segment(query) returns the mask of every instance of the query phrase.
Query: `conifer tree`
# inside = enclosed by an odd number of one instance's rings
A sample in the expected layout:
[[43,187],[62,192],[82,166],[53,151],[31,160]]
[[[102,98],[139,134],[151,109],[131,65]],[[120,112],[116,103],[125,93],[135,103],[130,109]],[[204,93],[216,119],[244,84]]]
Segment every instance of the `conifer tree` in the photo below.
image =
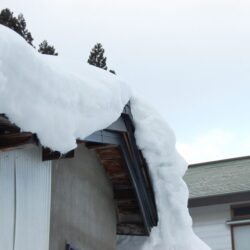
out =
[[107,70],[106,60],[107,60],[105,56],[104,58],[104,53],[105,51],[102,46],[101,43],[97,43],[93,48],[90,53],[90,55],[88,61],[89,64],[101,68],[105,70]]
[[58,54],[55,50],[54,46],[49,45],[47,41],[45,39],[39,46],[38,52],[42,53],[40,54],[44,54],[58,56]]
[[19,14],[18,17],[16,17],[12,14],[14,13],[9,10],[11,9],[5,8],[7,9],[3,9],[0,14],[0,24],[4,25],[8,27],[16,32],[24,38],[29,44],[33,46],[32,42],[33,40],[33,38],[31,34],[26,28],[26,22],[22,14]]

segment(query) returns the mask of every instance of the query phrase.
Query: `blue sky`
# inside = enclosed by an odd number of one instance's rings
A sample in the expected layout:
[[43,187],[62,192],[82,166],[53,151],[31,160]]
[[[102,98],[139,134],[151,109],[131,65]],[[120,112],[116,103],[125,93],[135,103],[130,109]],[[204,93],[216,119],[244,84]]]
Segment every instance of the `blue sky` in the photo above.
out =
[[250,155],[250,118],[249,113],[250,101],[249,97],[250,89],[250,2],[243,0],[228,1],[202,0],[197,1],[183,0],[170,1],[162,0],[123,0],[93,0],[89,1],[71,0],[34,0],[1,0],[0,9],[7,7],[11,8],[16,14],[22,12],[27,20],[28,27],[35,39],[34,44],[38,45],[44,38],[56,46],[60,56],[72,59],[86,61],[90,50],[96,42],[100,42],[104,45],[108,59],[108,66],[131,85],[135,91],[150,101],[165,118],[175,131],[177,139],[177,147],[189,163],[213,160],[246,155]]

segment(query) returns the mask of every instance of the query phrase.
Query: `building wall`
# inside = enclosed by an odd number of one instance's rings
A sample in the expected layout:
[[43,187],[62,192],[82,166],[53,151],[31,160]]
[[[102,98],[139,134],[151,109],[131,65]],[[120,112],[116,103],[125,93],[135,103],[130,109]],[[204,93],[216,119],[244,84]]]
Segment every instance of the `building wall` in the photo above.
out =
[[22,149],[5,152],[0,152],[0,231],[0,250],[47,250],[49,245],[50,203],[51,181],[51,162],[42,162],[41,148],[35,147],[34,148]]
[[190,213],[193,219],[193,227],[196,234],[205,242],[210,246],[212,250],[231,250],[232,248],[231,239],[231,235],[230,226],[226,225],[226,221],[231,219],[230,211],[230,207],[229,203],[224,205],[219,205],[199,207],[190,209]]
[[75,158],[58,160],[53,161],[52,166],[52,189],[51,212],[50,237],[50,250],[61,250],[65,249],[65,244],[69,243],[78,250],[114,250],[116,237],[116,217],[112,191],[111,186],[107,178],[103,168],[100,164],[95,154],[90,151],[81,144],[75,152]]

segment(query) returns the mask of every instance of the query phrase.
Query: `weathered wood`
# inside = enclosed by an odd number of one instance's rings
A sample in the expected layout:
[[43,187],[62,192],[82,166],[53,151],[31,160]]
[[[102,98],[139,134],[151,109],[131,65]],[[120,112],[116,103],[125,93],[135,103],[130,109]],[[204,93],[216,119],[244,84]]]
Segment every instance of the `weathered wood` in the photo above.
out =
[[127,200],[136,199],[135,193],[131,186],[127,189],[116,189],[114,194],[114,198],[116,199]]
[[122,235],[134,235],[143,236],[148,235],[143,224],[144,223],[118,223],[117,226],[117,234]]
[[119,213],[119,221],[122,225],[122,223],[134,224],[138,224],[143,225],[143,221],[141,215],[139,214],[125,214]]
[[94,144],[89,144],[85,145],[89,148],[88,149],[92,150],[103,149],[111,149],[117,146],[115,145],[106,144],[92,143]]
[[65,154],[61,154],[61,153],[57,151],[53,151],[48,148],[43,148],[42,155],[42,160],[45,161],[50,160],[54,160],[68,158],[73,158],[74,156],[74,150],[70,151],[69,152]]
[[4,134],[0,134],[0,150],[5,150],[9,148],[13,148],[18,147],[22,145],[33,143],[37,142],[36,141],[35,138],[33,134],[28,132],[22,132],[22,133]]
[[14,133],[18,133],[20,132],[20,128],[19,128],[14,124],[11,123],[5,116],[1,115],[0,116],[0,131],[1,135],[3,133],[10,133],[10,132]]
[[97,155],[101,158],[99,159],[106,160],[113,160],[111,161],[118,159],[122,159],[121,154],[119,151],[118,147],[117,146],[115,147],[109,148],[105,148],[101,149],[101,148],[96,149],[96,151]]
[[[98,145],[95,150],[113,186],[115,205],[116,203],[117,218],[118,222],[117,227],[117,233],[121,234],[144,235],[149,234],[145,228],[144,222],[133,187],[128,171],[124,164],[126,164],[123,158],[123,153],[121,149],[117,146],[107,147],[101,147]],[[130,149],[130,154],[132,154],[132,150]],[[131,146],[127,145],[128,149]]]
[[[126,108],[127,111],[119,118],[119,122],[115,123],[106,130],[98,131],[89,136],[84,140],[77,140],[77,144],[84,143],[88,148],[96,153],[100,160],[100,162],[106,172],[109,179],[112,184],[114,193],[114,200],[116,205],[117,217],[117,234],[144,235],[148,235],[152,227],[156,225],[157,221],[157,214],[154,200],[154,196],[150,178],[148,172],[147,165],[141,153],[137,148],[134,136],[134,129],[132,123],[131,116]],[[38,143],[36,135],[31,133],[21,133],[19,128],[14,124],[10,123],[8,119],[4,115],[0,116],[0,150],[22,146],[32,143]],[[58,152],[53,152],[48,149],[43,149],[43,160],[52,160],[64,158],[74,157],[74,151],[71,151],[63,156]]]

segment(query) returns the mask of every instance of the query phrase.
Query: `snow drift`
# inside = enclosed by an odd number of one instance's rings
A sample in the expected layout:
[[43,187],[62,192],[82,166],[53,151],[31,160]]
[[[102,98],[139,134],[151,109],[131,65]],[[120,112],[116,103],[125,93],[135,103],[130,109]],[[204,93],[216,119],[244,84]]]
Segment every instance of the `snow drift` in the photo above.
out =
[[176,140],[174,134],[167,124],[153,108],[142,100],[137,98],[131,98],[131,104],[132,112],[135,125],[135,134],[137,145],[141,149],[149,167],[150,175],[153,181],[153,185],[154,189],[159,220],[158,226],[153,229],[149,238],[145,237],[118,237],[119,246],[118,250],[125,250],[138,249],[145,250],[207,250],[211,249],[195,235],[192,229],[192,221],[187,208],[188,196],[188,189],[182,178],[187,170],[187,164],[184,159],[180,156],[175,147]]
[[130,89],[114,75],[82,62],[77,63],[73,62],[62,62],[61,57],[43,55],[39,53],[33,48],[21,37],[11,30],[1,25],[0,26],[0,91],[1,95],[0,102],[0,113],[6,113],[11,121],[15,123],[25,131],[29,131],[37,134],[41,144],[64,153],[76,147],[76,138],[83,139],[94,132],[104,128],[108,126],[119,117],[125,105],[129,101],[130,95]]
[[36,133],[42,145],[64,153],[75,148],[77,138],[83,139],[90,134],[96,131],[107,127],[119,117],[126,103],[131,99],[131,107],[136,129],[135,134],[138,146],[142,151],[147,161],[153,183],[159,219],[158,227],[153,228],[150,237],[125,237],[119,239],[118,248],[130,250],[205,250],[210,249],[192,232],[192,222],[187,209],[188,189],[182,178],[187,168],[186,162],[180,157],[175,148],[175,136],[169,127],[153,109],[139,99],[131,97],[131,92],[127,85],[119,80],[114,75],[94,67],[89,66],[82,63],[76,64],[62,62],[60,57],[46,56],[39,54],[18,35],[14,32],[0,25],[0,113],[5,113],[11,121],[15,123],[25,131]]

